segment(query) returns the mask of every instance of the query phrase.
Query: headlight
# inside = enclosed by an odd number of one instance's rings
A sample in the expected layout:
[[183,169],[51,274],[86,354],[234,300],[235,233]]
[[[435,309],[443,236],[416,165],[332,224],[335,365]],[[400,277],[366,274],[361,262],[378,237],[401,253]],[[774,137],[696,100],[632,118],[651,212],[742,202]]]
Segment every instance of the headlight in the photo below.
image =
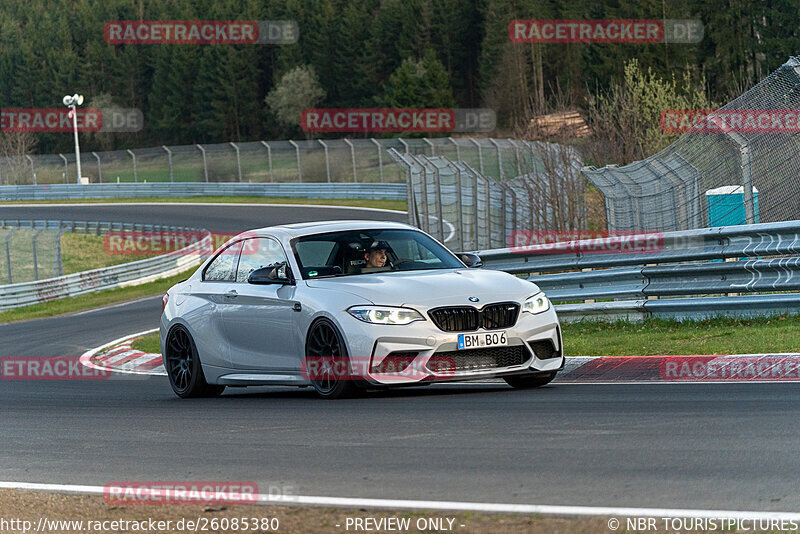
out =
[[527,299],[523,304],[522,308],[524,312],[528,312],[532,314],[538,314],[547,311],[550,307],[550,302],[543,292],[540,292]]
[[381,306],[355,306],[346,310],[354,317],[365,322],[375,324],[387,324],[405,325],[420,320],[424,320],[423,316],[415,310],[409,308]]

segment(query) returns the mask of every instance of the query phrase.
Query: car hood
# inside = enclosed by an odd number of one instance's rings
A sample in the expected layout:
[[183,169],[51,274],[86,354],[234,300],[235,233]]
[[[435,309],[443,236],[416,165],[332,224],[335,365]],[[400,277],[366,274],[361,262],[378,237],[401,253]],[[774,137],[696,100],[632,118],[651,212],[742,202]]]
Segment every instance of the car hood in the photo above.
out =
[[[460,269],[456,270],[438,270],[379,273],[333,278],[305,280],[309,287],[343,291],[361,297],[367,302],[383,305],[433,307],[447,305],[474,305],[478,307],[488,303],[511,300],[520,302],[538,291],[538,287],[530,282],[501,271],[476,269]],[[475,296],[480,300],[474,304],[467,299]]]

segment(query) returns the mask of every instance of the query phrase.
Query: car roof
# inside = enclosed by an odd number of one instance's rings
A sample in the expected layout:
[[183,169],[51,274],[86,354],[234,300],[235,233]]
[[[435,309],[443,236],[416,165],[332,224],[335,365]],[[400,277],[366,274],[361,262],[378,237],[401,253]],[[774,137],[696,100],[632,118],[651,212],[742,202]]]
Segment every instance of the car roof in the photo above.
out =
[[360,220],[341,220],[337,221],[319,221],[279,225],[252,230],[251,233],[273,233],[271,234],[281,233],[286,237],[290,239],[296,237],[328,232],[355,230],[378,229],[408,229],[417,230],[417,228],[404,223],[388,221]]

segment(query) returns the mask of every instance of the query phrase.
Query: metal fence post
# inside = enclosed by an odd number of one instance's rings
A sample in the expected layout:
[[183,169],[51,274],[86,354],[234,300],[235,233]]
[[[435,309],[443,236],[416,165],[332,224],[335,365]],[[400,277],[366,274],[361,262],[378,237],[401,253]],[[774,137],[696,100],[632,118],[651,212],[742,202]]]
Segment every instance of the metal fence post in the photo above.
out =
[[443,243],[445,242],[444,233],[444,224],[442,200],[442,194],[440,178],[439,169],[435,164],[431,163],[433,168],[435,188],[436,188],[437,216],[439,223],[439,240]]
[[352,164],[353,174],[353,179],[354,183],[358,183],[356,169],[356,164],[354,146],[349,139],[345,138],[344,140],[348,145],[350,147]]
[[378,159],[379,165],[380,183],[384,183],[384,177],[382,157],[382,148],[379,142],[376,139],[372,138],[370,139],[377,147]]
[[228,143],[235,149],[236,153],[237,161],[238,177],[238,181],[242,183],[242,172],[241,165],[240,152],[239,147],[233,142]]
[[327,144],[321,139],[317,141],[322,145],[324,149],[326,169],[327,182],[330,183],[331,181],[330,171],[329,158],[329,152]]
[[266,147],[268,156],[269,171],[271,183],[275,181],[274,178],[272,161],[271,148],[269,144],[265,141],[261,141],[262,144]]
[[752,174],[751,158],[750,154],[749,145],[746,144],[740,148],[742,173],[743,193],[743,197],[745,206],[745,224],[753,224],[757,222],[755,216],[755,207]]
[[485,186],[485,196],[486,218],[486,240],[488,248],[492,248],[491,219],[491,192],[490,183],[487,178]]
[[423,158],[426,156],[417,157],[413,155],[408,155],[412,160],[417,162],[420,167],[421,171],[420,175],[421,179],[421,203],[422,219],[420,228],[429,233],[430,233],[430,220],[429,215],[430,211],[429,208],[427,184],[427,167]]
[[432,156],[435,156],[435,147],[431,141],[427,138],[423,138],[423,142],[424,140],[431,148]]
[[474,222],[473,220],[474,227],[475,245],[474,249],[477,250],[480,248],[479,241],[479,221],[478,198],[478,174],[471,169],[473,176],[473,192],[474,214],[473,213]]
[[12,228],[8,235],[6,236],[5,240],[6,260],[7,264],[8,284],[13,284],[12,271],[12,267],[10,251],[10,241],[13,235],[16,232],[17,228]]
[[64,181],[65,184],[68,183],[68,161],[66,157],[63,154],[59,153],[59,155],[63,161],[65,166]]
[[493,138],[489,138],[489,141],[496,147],[496,151],[498,160],[498,164],[499,174],[498,176],[501,181],[504,177],[503,170],[502,158],[501,149],[499,145]]
[[456,149],[456,155],[457,161],[461,161],[460,152],[460,147],[458,143],[451,137],[448,137],[448,140],[454,144]]
[[54,264],[53,269],[53,276],[55,277],[63,275],[63,265],[61,245],[61,238],[64,233],[67,230],[61,226],[61,221],[59,221],[59,229],[58,233],[56,237],[55,252]]
[[514,140],[510,138],[507,138],[508,142],[511,143],[515,150],[515,156],[517,167],[517,176],[520,176],[522,173],[521,168],[520,155],[520,151],[518,146]]
[[[38,271],[37,246],[37,240],[39,236],[44,229],[44,227],[35,232],[34,236],[32,238],[32,256],[33,262],[34,280],[39,280]],[[46,223],[45,226],[46,229]]]
[[102,183],[103,182],[102,175],[101,160],[99,156],[96,152],[92,152],[93,156],[95,157],[97,161],[98,175],[98,183]]
[[478,151],[479,165],[480,171],[482,175],[484,172],[484,164],[482,154],[481,145],[473,138],[469,138],[470,141],[476,146]]
[[[169,167],[170,175],[170,182],[174,182],[174,172],[173,163],[172,152],[167,146],[163,145],[162,144],[162,148],[167,152],[168,158]],[[98,169],[99,167],[99,157],[98,159]]]
[[406,141],[401,138],[398,138],[398,141],[403,145],[405,150],[405,154],[409,154],[409,147]]
[[134,179],[135,183],[138,183],[138,176],[136,160],[135,154],[131,151],[133,150],[127,149],[127,153],[131,155],[133,164]]
[[26,154],[26,158],[29,160],[31,168],[33,183],[33,185],[37,185],[37,180],[34,166],[34,162],[31,156]]
[[447,166],[455,171],[457,204],[458,205],[457,214],[458,219],[456,227],[456,232],[458,244],[461,249],[464,249],[465,245],[464,236],[464,210],[462,192],[462,184],[461,182],[462,178],[460,166],[448,161]]
[[[513,246],[510,239],[508,239],[512,233],[516,231],[517,227],[517,201],[516,194],[513,188],[505,184],[498,183],[503,189],[503,228],[504,238],[508,241],[502,246],[509,247]],[[510,194],[511,198],[511,210],[510,225],[508,218],[507,194]]]
[[204,171],[205,182],[209,182],[207,163],[206,152],[204,148],[199,144],[194,145],[201,151],[202,155]]
[[296,157],[298,174],[298,178],[299,182],[302,182],[302,172],[300,154],[300,149],[296,142],[292,140],[288,140],[290,144],[295,147],[296,153]]

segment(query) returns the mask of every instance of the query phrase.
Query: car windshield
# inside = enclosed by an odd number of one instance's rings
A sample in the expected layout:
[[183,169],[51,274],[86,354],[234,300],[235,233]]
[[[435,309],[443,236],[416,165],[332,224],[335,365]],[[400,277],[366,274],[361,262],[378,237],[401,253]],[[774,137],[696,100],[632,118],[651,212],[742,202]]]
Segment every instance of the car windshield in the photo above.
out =
[[363,230],[334,232],[305,236],[292,240],[292,247],[304,279],[372,274],[382,272],[461,268],[465,266],[445,248],[424,233],[412,230],[390,229]]

